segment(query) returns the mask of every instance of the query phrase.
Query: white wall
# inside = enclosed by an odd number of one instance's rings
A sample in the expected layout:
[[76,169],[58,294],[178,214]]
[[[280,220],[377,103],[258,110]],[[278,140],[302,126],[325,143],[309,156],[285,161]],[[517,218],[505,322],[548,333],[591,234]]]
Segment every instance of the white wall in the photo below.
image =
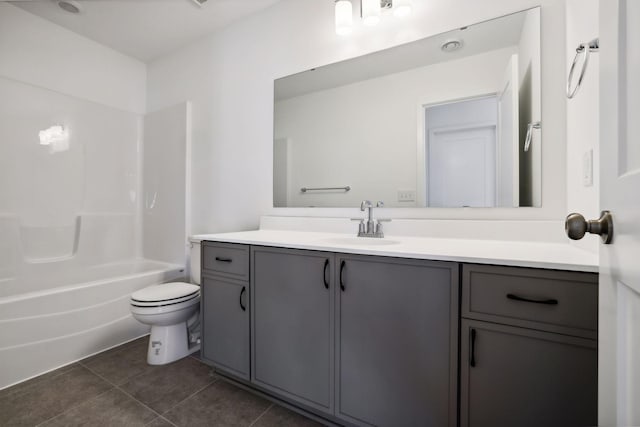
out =
[[[596,219],[600,216],[599,203],[599,60],[599,55],[595,53],[590,56],[588,68],[580,90],[572,100],[567,99],[567,196],[568,212],[577,212],[582,214],[588,219]],[[567,24],[565,74],[567,76],[578,45],[596,38],[599,34],[599,0],[566,0]],[[583,186],[583,157],[589,150],[593,150],[593,185]],[[599,236],[587,235],[581,241],[571,242],[577,246],[595,252],[599,250]]]
[[565,34],[564,4],[555,0],[490,0],[479,2],[475,0],[436,0],[415,3],[414,13],[404,21],[390,17],[374,28],[364,28],[358,22],[353,34],[345,38],[334,35],[333,2],[322,0],[284,0],[262,12],[150,64],[148,70],[148,110],[152,111],[186,100],[193,100],[193,232],[209,232],[256,228],[260,214],[350,216],[359,215],[357,209],[272,209],[273,81],[279,77],[418,39],[542,4],[542,60],[543,120],[545,127],[543,158],[542,208],[498,209],[388,209],[388,216],[428,218],[545,219],[561,220],[566,213],[566,166],[564,82]]
[[[283,100],[275,104],[275,138],[288,138],[291,144],[290,189],[289,206],[358,206],[363,199],[383,200],[386,206],[415,206],[416,202],[398,202],[398,190],[417,190],[417,148],[420,123],[420,106],[497,93],[505,66],[513,53],[514,48],[506,48],[461,59],[449,61]],[[346,186],[353,188],[348,192],[334,192],[322,194],[316,192],[300,193],[300,187]],[[484,121],[478,117],[473,120]]]
[[0,2],[0,76],[13,79],[112,107],[136,113],[145,113],[145,101],[146,67],[144,63],[129,57],[7,3]]

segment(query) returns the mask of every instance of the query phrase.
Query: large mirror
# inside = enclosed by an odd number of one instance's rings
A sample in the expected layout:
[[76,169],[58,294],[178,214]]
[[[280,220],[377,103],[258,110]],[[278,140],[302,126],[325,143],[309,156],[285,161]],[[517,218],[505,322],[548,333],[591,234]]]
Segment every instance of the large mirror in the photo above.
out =
[[541,149],[540,12],[538,7],[364,56],[325,66],[276,80],[274,98],[274,207],[354,207],[364,199],[384,201],[386,207],[539,207],[541,199]]

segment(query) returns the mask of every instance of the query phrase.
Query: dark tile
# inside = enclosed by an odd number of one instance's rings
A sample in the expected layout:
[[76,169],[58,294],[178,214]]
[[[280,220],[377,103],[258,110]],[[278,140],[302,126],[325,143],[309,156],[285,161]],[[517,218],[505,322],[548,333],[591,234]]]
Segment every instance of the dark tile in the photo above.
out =
[[112,426],[116,427],[121,426],[143,426],[155,419],[158,415],[142,405],[118,389],[113,389],[103,394],[83,403],[44,423],[43,426],[52,427],[91,426]]
[[31,387],[42,383],[43,381],[51,379],[63,374],[79,366],[76,362],[71,364],[33,378],[29,380],[22,382],[11,387],[0,390],[0,399],[9,395],[13,394],[17,392],[23,392]]
[[116,385],[121,385],[131,378],[146,372],[149,372],[154,368],[147,364],[147,340],[137,340],[132,344],[128,344],[122,347],[102,353],[82,362],[82,364],[97,374]]
[[273,405],[265,414],[260,417],[253,427],[320,427],[323,425],[278,405]]
[[21,426],[32,426],[47,420],[66,411],[73,406],[77,405],[109,390],[112,386],[92,373],[82,366],[78,366],[60,375],[46,379],[35,386],[13,394],[0,398],[0,425]]
[[129,349],[133,347],[137,347],[140,345],[147,345],[148,343],[149,336],[147,335],[128,342],[104,351],[84,359],[79,362],[82,364],[86,364],[90,363],[96,359],[107,357],[116,353]]
[[172,427],[175,425],[160,417],[158,417],[148,424],[145,426],[150,427]]
[[165,417],[178,426],[214,426],[218,427],[237,426],[248,426],[260,416],[272,404],[268,401],[223,381],[218,381],[181,403],[165,414]]
[[166,365],[154,366],[148,371],[131,379],[120,387],[126,392],[158,412],[162,413],[217,379],[216,375],[210,373],[211,369],[207,366],[190,357],[186,357],[176,362]]

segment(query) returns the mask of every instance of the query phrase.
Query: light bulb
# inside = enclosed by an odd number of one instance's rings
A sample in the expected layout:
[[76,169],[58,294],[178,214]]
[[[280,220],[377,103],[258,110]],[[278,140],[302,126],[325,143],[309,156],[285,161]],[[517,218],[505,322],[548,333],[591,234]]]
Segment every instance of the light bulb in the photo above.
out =
[[335,3],[335,28],[336,34],[343,36],[352,33],[353,19],[352,6],[351,1],[347,0],[337,0]]
[[362,16],[363,21],[364,25],[371,26],[378,24],[380,20],[381,8],[380,0],[361,0]]
[[412,7],[411,0],[393,0],[393,11],[395,16],[400,17],[404,17],[408,15],[412,12]]

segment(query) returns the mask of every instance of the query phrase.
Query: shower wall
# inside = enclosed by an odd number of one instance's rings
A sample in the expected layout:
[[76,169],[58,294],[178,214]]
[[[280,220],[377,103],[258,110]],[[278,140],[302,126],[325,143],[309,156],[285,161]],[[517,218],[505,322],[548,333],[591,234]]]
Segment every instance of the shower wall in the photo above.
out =
[[[0,288],[0,297],[47,289],[47,278],[60,269],[78,268],[136,258],[138,254],[138,217],[139,177],[138,152],[141,139],[141,116],[27,84],[0,77],[0,199],[0,240],[7,257],[0,258],[0,281],[6,281]],[[46,132],[59,126],[63,136],[47,137]]]
[[146,72],[144,64],[6,3],[0,3],[0,297],[50,289],[58,272],[141,257],[141,155]]
[[129,294],[146,286],[185,278],[185,223],[189,110],[188,102],[145,116],[146,65],[5,2],[0,2],[0,367],[0,389],[148,333],[148,326],[138,322],[130,315]]

